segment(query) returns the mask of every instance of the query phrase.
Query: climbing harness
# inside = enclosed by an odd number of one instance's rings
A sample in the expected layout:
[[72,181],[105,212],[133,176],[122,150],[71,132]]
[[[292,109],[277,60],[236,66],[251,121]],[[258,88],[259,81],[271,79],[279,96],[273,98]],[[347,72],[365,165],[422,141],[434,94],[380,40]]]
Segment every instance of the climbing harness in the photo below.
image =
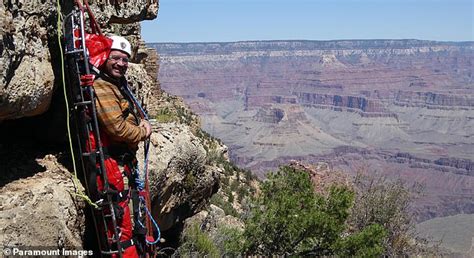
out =
[[[151,215],[148,179],[148,161],[149,139],[145,141],[145,156],[142,181],[140,170],[134,157],[123,164],[128,176],[128,189],[124,189],[123,179],[110,171],[113,164],[117,168],[116,162],[110,158],[108,136],[100,130],[96,109],[96,97],[93,86],[95,78],[94,71],[103,64],[108,57],[112,41],[103,35],[86,0],[81,4],[79,0],[75,0],[75,4],[72,11],[63,18],[62,31],[65,50],[61,48],[61,55],[65,57],[62,68],[63,84],[66,76],[68,86],[65,95],[68,112],[68,135],[71,135],[69,127],[69,111],[68,98],[73,104],[71,110],[73,114],[77,136],[77,147],[81,162],[85,185],[88,196],[77,194],[85,198],[93,209],[93,220],[101,256],[121,257],[136,256],[137,251],[141,257],[155,257],[155,245],[161,237],[159,227]],[[148,119],[147,114],[125,83],[124,92],[138,110],[142,119]],[[132,199],[133,221],[133,232],[125,232],[124,225],[131,215],[128,203]],[[85,29],[85,12],[89,18],[91,33],[87,33]],[[58,0],[58,29],[60,26],[60,5]],[[74,155],[71,144],[75,175],[76,171]],[[136,251],[129,252],[131,246],[136,246]],[[64,65],[68,72],[65,77]]]

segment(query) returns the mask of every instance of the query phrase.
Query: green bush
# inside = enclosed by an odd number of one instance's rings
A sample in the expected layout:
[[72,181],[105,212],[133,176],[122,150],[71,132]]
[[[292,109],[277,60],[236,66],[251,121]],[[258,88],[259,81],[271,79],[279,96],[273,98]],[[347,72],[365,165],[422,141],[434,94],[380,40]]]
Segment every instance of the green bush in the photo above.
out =
[[239,216],[238,212],[234,209],[231,203],[227,201],[225,201],[219,193],[217,193],[212,196],[210,200],[210,203],[215,205],[223,209],[225,214],[228,215],[235,216],[233,217],[237,217]]
[[381,226],[377,224],[373,224],[365,228],[358,234],[350,235],[344,239],[340,239],[334,244],[333,248],[336,254],[342,257],[377,257],[384,252],[384,240],[388,232]]
[[[383,177],[376,178],[359,174],[354,181],[357,192],[356,201],[349,220],[350,226],[356,230],[361,230],[369,225],[376,224],[382,225],[387,231],[384,247],[384,255],[391,256],[403,256],[417,254],[417,242],[413,240],[418,238],[415,231],[415,226],[413,220],[413,216],[409,211],[409,207],[414,197],[422,191],[421,186],[416,184],[408,188],[402,180],[390,181]],[[420,243],[424,239],[419,239]]]
[[198,253],[199,258],[203,256],[214,257],[219,257],[219,251],[213,241],[206,232],[202,232],[198,224],[192,224],[189,228],[185,229],[181,238],[181,245],[179,249],[179,253],[183,255],[195,253]]
[[178,117],[171,111],[170,111],[168,107],[165,107],[165,108],[159,111],[155,118],[157,121],[158,122],[163,123],[167,123],[175,121],[179,120],[178,119]]
[[[261,195],[254,200],[250,210],[250,215],[246,222],[246,226],[244,234],[246,250],[248,254],[277,255],[315,255],[320,256],[341,253],[359,254],[370,250],[371,254],[381,254],[382,250],[378,248],[383,236],[378,230],[372,234],[368,234],[378,228],[363,230],[359,233],[353,233],[347,241],[343,241],[341,237],[346,231],[346,223],[354,198],[354,192],[343,186],[335,186],[331,187],[327,196],[315,193],[311,180],[306,172],[283,166],[277,173],[270,174],[267,181],[263,182],[261,189]],[[364,246],[359,245],[356,240],[362,238],[366,239]],[[341,247],[352,248],[346,252],[337,249]]]
[[231,190],[228,194],[228,202],[232,204],[234,201],[234,196]]
[[225,226],[218,228],[216,233],[212,235],[209,232],[201,230],[199,224],[195,223],[186,228],[181,237],[181,244],[177,251],[177,254],[182,257],[215,257],[230,256],[235,257],[243,253],[244,241],[242,231],[236,228],[228,227]]
[[244,198],[249,196],[249,193],[248,186],[244,185],[245,186],[240,186],[237,191],[237,199],[240,203]]
[[223,177],[222,179],[221,177],[221,182],[223,186],[229,186],[229,177]]
[[223,227],[218,229],[217,234],[215,238],[215,242],[222,255],[229,255],[233,257],[243,254],[245,241],[244,240],[242,231],[235,228],[227,227]]
[[238,189],[240,185],[239,181],[237,180],[233,180],[230,184],[230,190],[236,192]]
[[245,169],[243,172],[244,172],[245,177],[246,181],[248,181],[255,180],[256,178],[250,170]]

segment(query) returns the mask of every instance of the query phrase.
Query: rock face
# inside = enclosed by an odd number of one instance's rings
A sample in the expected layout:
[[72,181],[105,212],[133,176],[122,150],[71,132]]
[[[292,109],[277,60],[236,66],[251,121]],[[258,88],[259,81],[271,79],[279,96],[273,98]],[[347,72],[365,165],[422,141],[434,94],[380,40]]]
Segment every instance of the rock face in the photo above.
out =
[[36,1],[3,1],[1,10],[2,22],[1,64],[0,107],[0,120],[16,118],[24,116],[31,116],[43,113],[48,109],[52,96],[54,85],[54,75],[51,63],[51,56],[48,42],[53,42],[54,38],[56,10],[54,2],[42,3]]
[[[150,188],[152,203],[153,215],[157,218],[161,230],[165,231],[171,228],[185,219],[195,214],[203,208],[210,196],[218,191],[218,173],[215,167],[206,165],[206,152],[200,139],[194,136],[187,126],[174,123],[165,123],[158,126],[154,126],[156,133],[152,134],[151,141],[149,165]],[[139,151],[140,156],[143,151]]]
[[[0,120],[13,119],[41,114],[48,110],[54,91],[60,78],[60,70],[59,51],[57,35],[57,9],[55,2],[29,1],[25,0],[9,1],[2,2],[3,7],[0,11],[0,17],[2,21],[2,39],[0,51],[1,61],[0,108]],[[141,0],[132,2],[126,1],[115,1],[111,4],[106,1],[99,1],[91,6],[99,23],[103,26],[105,32],[120,31],[122,35],[129,36],[137,52],[139,37],[139,21],[146,19],[152,19],[156,17],[158,9],[157,1]],[[73,1],[62,4],[62,10],[65,14],[71,10]],[[132,24],[127,26],[108,25],[113,23]]]
[[[60,68],[60,50],[57,35],[57,7],[55,2],[17,0],[1,2],[0,17],[2,23],[0,53],[1,60],[0,109],[0,143],[0,163],[1,185],[0,194],[2,214],[0,220],[1,235],[0,240],[2,246],[40,246],[74,248],[82,249],[85,232],[84,203],[74,198],[74,189],[82,189],[80,184],[73,184],[71,172],[58,163],[55,156],[62,156],[62,162],[68,163],[69,156],[64,159],[64,155],[57,153],[66,151],[65,108],[63,101]],[[136,64],[131,64],[128,75],[130,86],[142,102],[149,103],[156,101],[156,70],[152,73],[150,69],[157,68],[155,50],[146,49],[141,39],[139,21],[156,17],[158,9],[158,0],[140,0],[136,1],[91,1],[91,7],[104,32],[123,35],[129,39],[134,47],[132,58]],[[61,11],[63,15],[70,13],[74,1],[61,1]],[[16,146],[12,150],[9,146]],[[47,153],[56,153],[54,156]]]
[[52,155],[48,155],[43,158],[37,159],[37,163],[47,170],[28,178],[10,183],[0,188],[0,209],[2,213],[0,217],[0,243],[3,247],[24,246],[42,246],[47,247],[73,249],[82,247],[82,240],[85,228],[85,218],[82,212],[85,205],[83,201],[73,195],[75,189],[83,191],[82,185],[73,185],[72,175]]
[[391,178],[401,177],[409,182],[416,180],[426,185],[428,194],[416,204],[422,220],[432,217],[473,211],[473,190],[465,186],[473,183],[472,168],[474,144],[472,132],[474,113],[474,81],[472,65],[474,42],[442,42],[411,40],[344,40],[340,41],[264,41],[225,43],[148,44],[160,52],[160,82],[163,89],[180,96],[202,117],[203,128],[229,146],[230,157],[239,165],[250,169],[263,177],[266,172],[292,160],[311,162],[325,161],[335,168],[353,172],[365,164]]
[[143,107],[151,114],[156,114],[157,110],[157,106],[158,98],[157,93],[159,89],[156,84],[156,80],[152,79],[154,78],[149,75],[147,69],[150,69],[144,64],[130,64],[127,72],[127,76],[129,87],[133,90],[136,97],[141,103],[144,103]]
[[186,228],[198,224],[200,229],[208,233],[213,239],[217,234],[218,229],[224,227],[229,228],[233,228],[244,231],[245,224],[240,220],[232,216],[225,214],[224,210],[215,205],[211,204],[208,210],[205,210],[200,212],[191,218],[187,220],[184,226]]

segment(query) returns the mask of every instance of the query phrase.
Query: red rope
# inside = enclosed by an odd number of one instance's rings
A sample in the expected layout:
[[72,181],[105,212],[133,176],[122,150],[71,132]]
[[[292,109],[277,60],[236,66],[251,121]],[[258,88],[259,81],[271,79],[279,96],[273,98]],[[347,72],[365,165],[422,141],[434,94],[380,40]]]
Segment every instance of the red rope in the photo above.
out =
[[96,20],[95,17],[92,12],[89,6],[88,1],[89,0],[84,0],[85,5],[87,10],[87,12],[89,16],[91,29],[92,29],[92,33],[100,35],[102,35],[102,33],[101,29]]
[[[97,34],[102,36],[103,34],[101,29],[97,22],[93,13],[88,3],[88,0],[82,0],[83,4],[81,4],[81,0],[75,0],[76,5],[78,6],[81,11],[82,14],[84,14],[84,11],[87,12],[87,13],[89,17],[89,22],[92,34]],[[84,7],[85,5],[85,9]]]

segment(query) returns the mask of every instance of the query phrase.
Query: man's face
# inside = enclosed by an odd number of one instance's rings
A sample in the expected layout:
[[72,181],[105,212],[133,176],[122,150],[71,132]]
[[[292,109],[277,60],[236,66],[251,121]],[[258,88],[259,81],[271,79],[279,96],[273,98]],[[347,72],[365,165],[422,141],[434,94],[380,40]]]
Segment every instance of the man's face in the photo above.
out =
[[125,53],[121,51],[115,50],[111,50],[109,57],[106,62],[105,65],[104,69],[107,74],[113,78],[118,79],[124,76],[127,70],[128,66],[128,55]]

